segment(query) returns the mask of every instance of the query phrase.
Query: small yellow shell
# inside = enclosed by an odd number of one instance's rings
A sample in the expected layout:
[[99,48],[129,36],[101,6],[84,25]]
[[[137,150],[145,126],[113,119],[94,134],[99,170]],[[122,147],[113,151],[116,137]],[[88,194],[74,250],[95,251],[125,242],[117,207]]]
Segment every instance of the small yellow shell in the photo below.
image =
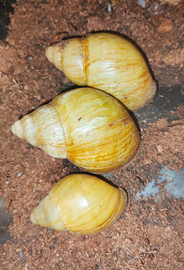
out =
[[116,99],[104,92],[99,90],[88,88],[81,88],[66,92],[58,96],[48,104],[44,105],[37,109],[32,113],[15,122],[12,128],[12,132],[22,139],[26,139],[31,144],[39,147],[52,156],[60,158],[67,158],[73,163],[86,170],[103,173],[116,169],[132,160],[139,148],[140,138],[138,130],[134,122],[124,107]]
[[118,99],[130,110],[134,111],[141,108],[152,100],[155,95],[157,87],[150,73],[147,65],[143,57],[136,47],[126,39],[110,33],[96,33],[83,38],[72,38],[64,40],[57,44],[51,46],[47,48],[46,53],[47,58],[51,62],[67,76],[69,80],[78,85],[85,86],[85,85],[105,91]]
[[125,208],[127,201],[127,193],[122,189],[116,188],[94,176],[83,174],[73,174],[65,177],[56,184],[45,198],[35,208],[30,216],[31,222],[38,224],[44,227],[48,227],[62,231],[69,231],[74,233],[87,235],[99,232],[105,229],[117,219]]

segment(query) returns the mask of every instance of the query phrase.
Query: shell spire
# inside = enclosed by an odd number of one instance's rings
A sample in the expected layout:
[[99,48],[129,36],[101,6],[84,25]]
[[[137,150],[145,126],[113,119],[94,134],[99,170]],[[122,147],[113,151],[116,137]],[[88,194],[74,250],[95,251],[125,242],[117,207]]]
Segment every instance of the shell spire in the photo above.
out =
[[66,151],[66,145],[63,127],[57,112],[53,106],[49,104],[42,106],[30,114],[27,115],[22,118],[14,123],[11,128],[12,132],[20,138],[27,140],[31,144],[39,147],[52,156],[60,158],[67,158]]
[[55,65],[59,70],[63,71],[66,76],[68,77],[68,79],[77,84],[82,86],[87,85],[86,81],[85,79],[86,75],[84,70],[83,47],[81,39],[77,38],[72,38],[68,40],[64,40],[57,44],[55,44],[47,48],[45,54],[49,61]]
[[37,136],[36,134],[36,130],[34,122],[32,115],[28,115],[22,118],[22,119],[17,121],[12,125],[11,129],[12,133],[19,137],[19,138],[27,140],[29,143],[35,146],[38,146]]
[[[55,45],[48,47],[46,50],[45,54],[49,61],[53,64],[59,69],[62,71],[62,51],[63,53],[62,45],[60,46],[53,46]],[[57,54],[57,58],[56,56]]]
[[54,229],[57,230],[65,231],[66,230],[64,225],[59,214],[57,209],[52,199],[49,194],[48,194],[33,211],[30,216],[30,221],[35,224],[38,225],[40,225],[44,227],[49,227]]

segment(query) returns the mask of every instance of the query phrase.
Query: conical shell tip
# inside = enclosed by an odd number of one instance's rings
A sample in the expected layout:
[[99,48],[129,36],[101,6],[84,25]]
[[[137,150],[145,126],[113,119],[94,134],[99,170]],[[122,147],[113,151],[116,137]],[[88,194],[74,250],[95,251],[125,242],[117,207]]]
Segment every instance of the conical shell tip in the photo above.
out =
[[51,46],[47,48],[45,52],[45,54],[48,60],[52,63],[53,61],[53,54],[52,56],[53,51],[52,46]]
[[23,131],[20,121],[16,121],[11,127],[11,129],[12,133],[16,135],[20,138],[24,137],[23,136]]
[[36,221],[33,213],[31,213],[30,217],[30,221],[35,224],[37,225],[38,223]]

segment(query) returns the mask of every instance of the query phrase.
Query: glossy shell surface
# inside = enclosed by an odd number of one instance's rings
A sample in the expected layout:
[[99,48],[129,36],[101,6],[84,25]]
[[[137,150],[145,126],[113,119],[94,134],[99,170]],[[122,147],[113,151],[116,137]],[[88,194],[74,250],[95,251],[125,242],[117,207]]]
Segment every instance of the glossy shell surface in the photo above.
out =
[[117,219],[125,208],[127,201],[127,194],[123,189],[119,189],[94,176],[83,174],[73,174],[65,177],[56,184],[49,193],[32,212],[30,219],[33,223],[38,224],[45,227],[49,227],[54,229],[63,231],[67,230],[74,233],[83,234],[91,234],[99,232],[105,229]]
[[129,110],[134,111],[144,106],[150,102],[156,94],[157,86],[151,75],[147,64],[139,50],[130,42],[126,39],[110,33],[98,33],[82,38],[73,38],[65,40],[58,44],[53,45],[47,48],[46,53],[48,60],[54,64],[59,69],[74,83],[82,86],[86,85],[92,87],[103,90],[119,99]]
[[127,164],[135,155],[139,147],[140,139],[138,130],[133,120],[125,108],[113,97],[102,91],[89,88],[81,88],[66,92],[58,96],[48,104],[44,105],[15,123],[12,127],[12,132],[21,138],[25,139],[32,144],[41,148],[49,154],[55,157],[62,158],[67,158],[73,163],[86,170],[101,173],[114,170],[123,165]]

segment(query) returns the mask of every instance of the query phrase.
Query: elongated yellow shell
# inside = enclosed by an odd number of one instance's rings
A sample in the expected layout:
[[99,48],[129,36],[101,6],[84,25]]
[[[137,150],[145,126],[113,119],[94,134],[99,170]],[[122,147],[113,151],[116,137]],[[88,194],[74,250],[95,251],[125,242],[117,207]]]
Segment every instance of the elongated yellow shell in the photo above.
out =
[[83,169],[95,172],[105,172],[113,170],[129,162],[135,155],[138,149],[140,141],[140,137],[136,125],[124,107],[113,97],[102,91],[90,88],[80,88],[58,95],[52,102],[37,109],[32,113],[15,122],[12,128],[12,132],[22,139],[26,139],[30,143],[41,148],[52,156],[60,158],[66,158]]
[[136,47],[127,40],[119,36],[109,33],[98,33],[82,38],[73,38],[61,41],[61,43],[53,45],[47,48],[46,53],[47,58],[51,62],[67,76],[69,80],[78,85],[84,86],[85,85],[100,89],[114,96],[118,99],[130,110],[134,111],[141,108],[152,100],[156,93],[156,84],[150,73],[147,65],[143,57]]
[[117,219],[125,208],[127,201],[127,196],[125,190],[116,188],[94,176],[83,174],[73,174],[65,177],[56,184],[45,198],[35,208],[30,216],[31,222],[38,224],[44,227],[49,227],[57,230],[64,231],[68,230],[68,231],[80,234],[91,234],[99,232],[105,229]]

